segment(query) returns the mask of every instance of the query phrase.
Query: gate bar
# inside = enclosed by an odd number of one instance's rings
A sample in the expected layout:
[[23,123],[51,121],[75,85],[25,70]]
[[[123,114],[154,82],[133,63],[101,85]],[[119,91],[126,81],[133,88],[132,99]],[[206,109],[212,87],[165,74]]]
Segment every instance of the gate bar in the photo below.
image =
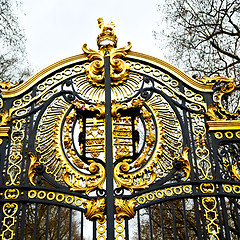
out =
[[113,185],[113,162],[112,141],[112,127],[111,106],[111,87],[110,66],[110,56],[105,56],[104,59],[105,82],[105,137],[106,141],[105,145],[106,149],[105,148],[106,164],[106,204],[107,226],[107,239],[114,239],[114,206]]

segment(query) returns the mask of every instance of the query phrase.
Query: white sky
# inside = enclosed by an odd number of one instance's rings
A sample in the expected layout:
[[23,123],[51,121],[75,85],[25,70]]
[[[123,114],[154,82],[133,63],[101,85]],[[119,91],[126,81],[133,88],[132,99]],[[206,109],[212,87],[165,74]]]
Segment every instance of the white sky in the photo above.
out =
[[116,26],[115,31],[119,40],[118,47],[125,46],[129,40],[133,44],[132,50],[154,56],[162,59],[163,55],[157,46],[153,36],[152,31],[157,29],[158,13],[156,9],[157,0],[65,0],[22,0],[23,4],[22,9],[27,14],[23,17],[22,21],[26,31],[27,43],[27,49],[29,60],[33,67],[39,70],[61,59],[82,53],[81,47],[86,42],[91,49],[97,49],[96,38],[100,31],[96,20],[101,16],[106,23],[113,21]]

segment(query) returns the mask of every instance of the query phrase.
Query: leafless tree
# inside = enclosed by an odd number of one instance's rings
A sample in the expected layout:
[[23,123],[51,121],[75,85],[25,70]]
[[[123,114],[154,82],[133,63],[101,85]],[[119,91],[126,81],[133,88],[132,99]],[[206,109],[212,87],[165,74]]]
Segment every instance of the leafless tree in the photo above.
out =
[[19,19],[17,16],[17,11],[20,11],[20,7],[21,3],[17,0],[0,0],[0,44],[1,48],[0,55],[0,82],[9,82],[13,83],[18,82],[23,80],[30,75],[30,69],[26,54],[25,43],[26,41],[23,28],[20,26]]
[[238,81],[240,77],[240,0],[167,0],[164,4],[159,1],[158,9],[161,13],[162,23],[166,21],[167,28],[160,28],[154,32],[156,39],[166,43],[171,52],[171,57],[167,52],[167,56],[176,64],[181,67],[186,71],[192,74],[197,74],[200,76],[210,76],[220,74],[229,77],[235,77]]
[[158,9],[161,17],[161,23],[158,30],[154,31],[155,38],[161,41],[160,47],[170,51],[165,51],[167,59],[174,64],[181,68],[186,72],[194,77],[198,77],[202,78],[205,76],[212,77],[217,75],[226,76],[230,78],[234,77],[236,81],[237,87],[235,91],[229,95],[225,95],[225,107],[231,112],[236,112],[240,103],[240,13],[240,0],[165,0],[165,2],[159,0]]

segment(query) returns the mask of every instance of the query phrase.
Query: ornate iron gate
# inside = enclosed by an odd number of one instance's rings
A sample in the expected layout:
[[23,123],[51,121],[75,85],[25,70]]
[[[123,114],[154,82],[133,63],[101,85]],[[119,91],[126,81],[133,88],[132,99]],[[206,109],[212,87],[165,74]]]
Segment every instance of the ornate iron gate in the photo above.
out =
[[130,51],[131,44],[121,48],[116,48],[117,40],[112,23],[106,25],[99,19],[100,33],[97,39],[99,51],[89,49],[85,43],[83,47],[84,54],[71,57],[58,62],[41,71],[23,83],[12,86],[6,83],[1,83],[2,92],[0,133],[1,139],[1,154],[0,169],[1,193],[0,197],[1,211],[0,219],[1,231],[1,239],[131,239],[240,239],[239,207],[240,180],[239,163],[240,158],[239,147],[240,131],[239,108],[234,112],[227,111],[224,104],[225,98],[237,88],[234,80],[222,77],[199,79],[193,79],[164,61],[142,54]]

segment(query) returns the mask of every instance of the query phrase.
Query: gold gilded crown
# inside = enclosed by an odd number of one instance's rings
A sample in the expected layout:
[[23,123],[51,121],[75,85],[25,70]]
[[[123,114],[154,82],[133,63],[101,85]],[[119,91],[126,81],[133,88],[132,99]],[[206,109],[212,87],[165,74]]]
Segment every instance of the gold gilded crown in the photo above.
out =
[[102,46],[109,44],[113,45],[115,48],[117,45],[118,38],[115,34],[114,30],[115,26],[113,22],[106,24],[104,22],[102,18],[98,18],[98,23],[100,30],[101,28],[101,33],[98,35],[97,40],[97,44],[99,48]]

